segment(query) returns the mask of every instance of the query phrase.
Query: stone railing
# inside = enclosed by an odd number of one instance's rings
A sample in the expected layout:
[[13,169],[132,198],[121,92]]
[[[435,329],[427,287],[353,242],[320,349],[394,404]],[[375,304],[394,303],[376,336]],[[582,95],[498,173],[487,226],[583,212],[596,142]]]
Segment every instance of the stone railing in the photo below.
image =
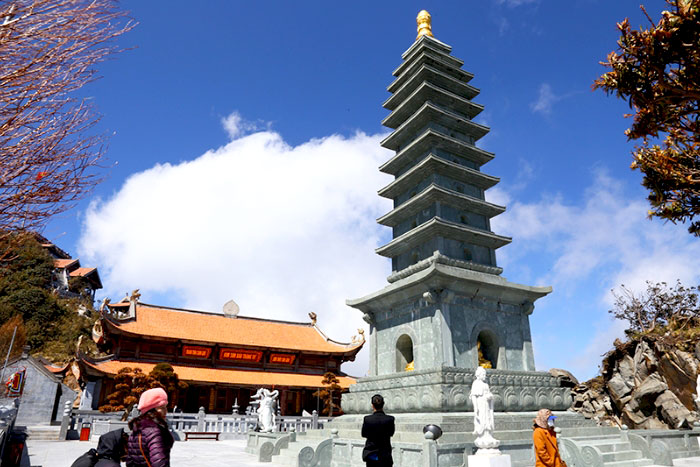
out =
[[12,431],[14,427],[15,422],[19,405],[19,399],[2,399],[0,402],[0,459],[3,459],[5,447]]
[[[202,407],[198,413],[168,413],[167,419],[172,430],[180,437],[184,438],[184,432],[217,432],[221,434],[219,439],[226,439],[242,437],[257,427],[257,416],[248,414],[206,414]],[[82,426],[89,426],[91,431],[91,437],[100,435],[127,425],[123,420],[124,412],[105,413],[91,410],[72,410],[66,406],[61,427],[60,439],[78,439]],[[321,428],[333,418],[321,417],[315,412],[310,416],[276,416],[276,432],[283,432],[293,431],[298,432]]]

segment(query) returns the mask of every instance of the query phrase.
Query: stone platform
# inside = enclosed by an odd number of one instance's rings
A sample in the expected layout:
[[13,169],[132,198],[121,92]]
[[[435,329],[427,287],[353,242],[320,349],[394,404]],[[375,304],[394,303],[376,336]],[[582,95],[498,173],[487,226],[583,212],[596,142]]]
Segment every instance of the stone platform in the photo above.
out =
[[[657,465],[681,465],[683,459],[700,457],[699,431],[673,430],[640,433],[612,427],[601,427],[577,413],[561,411],[556,413],[558,426],[561,430],[559,442],[563,459],[573,467],[639,467]],[[398,466],[468,467],[468,457],[475,452],[473,429],[473,413],[444,413],[394,414],[396,421],[396,432],[392,440],[394,464]],[[296,441],[272,457],[272,462],[299,467],[365,467],[360,456],[365,442],[360,431],[364,415],[344,415],[334,420],[324,429],[296,434]],[[496,429],[494,435],[501,443],[499,448],[502,453],[510,456],[512,467],[531,467],[534,463],[532,436],[532,425],[536,412],[498,412],[494,414]],[[444,434],[437,442],[424,440],[422,427],[430,423],[440,425]]]
[[[474,369],[450,367],[441,367],[430,369],[361,378],[357,384],[350,386],[349,392],[342,395],[342,406],[345,414],[366,414],[371,412],[370,401],[373,395],[379,393],[385,398],[385,410],[390,414],[424,412],[468,412],[473,410],[469,394],[474,378]],[[545,372],[502,370],[494,369],[487,371],[487,382],[494,397],[494,410],[498,412],[511,412],[534,411],[546,406],[552,410],[567,410],[572,402],[570,388],[561,387],[559,379]]]

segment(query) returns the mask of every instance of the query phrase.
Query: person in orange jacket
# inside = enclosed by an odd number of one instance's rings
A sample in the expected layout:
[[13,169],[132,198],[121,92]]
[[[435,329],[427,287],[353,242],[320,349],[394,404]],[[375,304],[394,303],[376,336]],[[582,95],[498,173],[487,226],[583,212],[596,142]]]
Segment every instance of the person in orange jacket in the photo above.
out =
[[558,447],[556,434],[554,430],[554,421],[556,418],[549,409],[540,409],[534,421],[533,430],[533,437],[535,457],[535,467],[566,467],[566,463],[561,460]]

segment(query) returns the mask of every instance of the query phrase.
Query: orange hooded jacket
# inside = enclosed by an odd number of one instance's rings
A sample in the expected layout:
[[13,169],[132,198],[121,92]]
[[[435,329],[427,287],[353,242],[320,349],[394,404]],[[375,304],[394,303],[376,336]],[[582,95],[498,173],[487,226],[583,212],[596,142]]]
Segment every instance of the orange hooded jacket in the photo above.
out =
[[556,435],[553,430],[550,430],[535,426],[533,434],[536,467],[565,467],[566,465],[561,459],[558,448]]

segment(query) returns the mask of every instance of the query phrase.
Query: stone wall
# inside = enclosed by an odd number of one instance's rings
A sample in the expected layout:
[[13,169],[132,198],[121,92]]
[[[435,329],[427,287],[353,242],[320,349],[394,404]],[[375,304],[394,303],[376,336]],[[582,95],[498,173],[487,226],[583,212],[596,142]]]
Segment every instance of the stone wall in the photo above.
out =
[[76,393],[61,383],[59,379],[52,374],[39,363],[31,357],[23,357],[8,365],[5,371],[5,378],[17,371],[26,368],[26,376],[24,389],[20,402],[16,424],[25,426],[40,425],[50,425],[55,410],[57,416],[53,419],[59,420],[65,401],[74,400]]
[[498,298],[484,295],[470,296],[445,290],[429,296],[416,296],[398,303],[389,309],[374,312],[374,321],[377,347],[370,358],[377,359],[371,367],[371,375],[385,375],[404,372],[406,362],[401,357],[401,352],[398,348],[399,339],[410,339],[415,370],[447,366],[474,368],[478,366],[477,341],[482,331],[494,348],[482,350],[487,354],[493,355],[492,367],[506,370],[535,371],[526,305],[501,302]]

